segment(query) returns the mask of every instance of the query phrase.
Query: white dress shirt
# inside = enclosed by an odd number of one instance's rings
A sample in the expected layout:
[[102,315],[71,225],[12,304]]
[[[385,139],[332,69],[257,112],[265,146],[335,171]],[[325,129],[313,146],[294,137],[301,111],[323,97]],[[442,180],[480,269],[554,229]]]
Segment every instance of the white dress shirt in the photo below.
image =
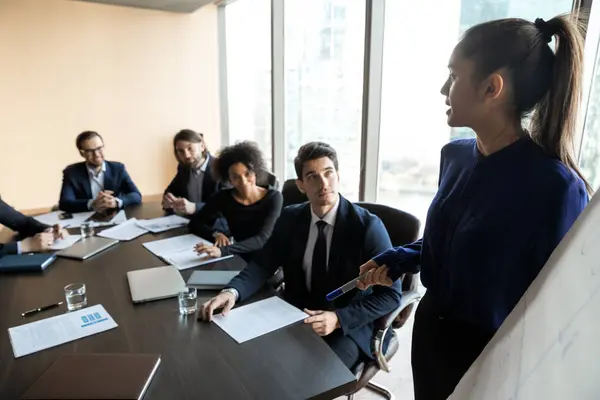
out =
[[[94,168],[87,166],[88,174],[90,183],[91,191],[92,198],[88,201],[87,206],[89,210],[92,210],[92,203],[104,189],[104,181],[106,169],[106,164],[107,163],[103,162],[101,169],[97,175],[96,174]],[[117,198],[116,200],[118,208],[122,208],[122,200]]]
[[327,263],[329,258],[331,243],[339,206],[340,203],[339,194],[336,203],[328,213],[323,218],[319,218],[313,211],[311,206],[311,223],[303,260],[303,268],[305,273],[307,289],[311,291],[312,265],[314,248],[318,237],[318,228],[316,223],[321,220],[327,224],[324,228],[324,232],[326,239],[326,251]]

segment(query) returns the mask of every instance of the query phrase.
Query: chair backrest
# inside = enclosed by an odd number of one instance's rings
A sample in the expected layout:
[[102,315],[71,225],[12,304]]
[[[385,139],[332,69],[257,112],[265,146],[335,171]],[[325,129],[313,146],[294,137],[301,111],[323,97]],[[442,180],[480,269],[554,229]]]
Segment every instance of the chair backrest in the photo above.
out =
[[394,247],[405,245],[417,241],[420,228],[420,222],[418,218],[410,214],[395,208],[386,205],[364,202],[357,202],[355,204],[364,208],[381,219],[390,237],[391,242]]
[[296,179],[290,179],[285,181],[282,189],[283,203],[283,207],[295,204],[299,204],[308,201],[307,196],[298,189],[296,183]]
[[256,183],[260,186],[265,187],[271,187],[275,190],[279,190],[280,186],[279,180],[277,178],[274,174],[270,172],[266,172],[265,176],[258,182]]
[[[420,223],[419,219],[412,215],[403,211],[385,205],[363,202],[358,202],[357,204],[380,218],[388,233],[393,246],[395,247],[405,245],[413,242],[418,239],[420,228]],[[403,292],[410,291],[416,291],[418,287],[418,274],[405,274],[402,278],[402,288]],[[395,319],[392,325],[394,329],[400,328],[408,319],[413,309],[413,305],[410,305],[399,314]]]

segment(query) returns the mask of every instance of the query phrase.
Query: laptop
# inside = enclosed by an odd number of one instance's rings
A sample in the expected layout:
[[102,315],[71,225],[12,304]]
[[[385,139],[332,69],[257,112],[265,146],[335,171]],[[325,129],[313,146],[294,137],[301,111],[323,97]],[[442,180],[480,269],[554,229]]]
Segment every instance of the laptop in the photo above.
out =
[[84,260],[118,243],[118,240],[105,238],[96,236],[92,236],[81,240],[70,247],[60,251],[56,254],[61,257]]
[[194,271],[187,282],[187,286],[202,290],[222,290],[233,278],[239,274],[239,271],[204,270],[200,271]]
[[178,269],[173,266],[165,266],[132,271],[127,272],[127,277],[133,303],[139,303],[162,299],[176,297],[178,293],[186,290],[186,285]]

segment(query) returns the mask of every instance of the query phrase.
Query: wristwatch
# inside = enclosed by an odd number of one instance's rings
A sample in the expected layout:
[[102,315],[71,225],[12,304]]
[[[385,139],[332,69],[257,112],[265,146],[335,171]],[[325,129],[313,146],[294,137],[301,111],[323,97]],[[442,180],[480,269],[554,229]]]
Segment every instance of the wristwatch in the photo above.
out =
[[234,296],[235,300],[236,301],[237,301],[239,297],[239,293],[236,289],[232,288],[226,288],[222,290],[221,293],[230,293]]
[[217,231],[215,232],[213,232],[212,237],[215,238],[220,234],[222,233]]

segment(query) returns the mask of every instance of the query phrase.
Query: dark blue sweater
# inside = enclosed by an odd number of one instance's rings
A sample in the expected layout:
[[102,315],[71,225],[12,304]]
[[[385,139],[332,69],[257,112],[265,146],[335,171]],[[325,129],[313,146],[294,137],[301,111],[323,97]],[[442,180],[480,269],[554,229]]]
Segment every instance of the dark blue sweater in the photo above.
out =
[[391,270],[392,279],[406,272],[418,272],[420,267],[422,281],[436,301],[442,317],[470,323],[487,332],[495,332],[522,296],[588,202],[588,198],[583,181],[561,162],[548,156],[530,138],[522,138],[504,149],[485,157],[479,152],[474,139],[453,141],[442,148],[439,188],[429,209],[423,238],[410,245],[389,250],[374,258],[378,265],[386,264]]

